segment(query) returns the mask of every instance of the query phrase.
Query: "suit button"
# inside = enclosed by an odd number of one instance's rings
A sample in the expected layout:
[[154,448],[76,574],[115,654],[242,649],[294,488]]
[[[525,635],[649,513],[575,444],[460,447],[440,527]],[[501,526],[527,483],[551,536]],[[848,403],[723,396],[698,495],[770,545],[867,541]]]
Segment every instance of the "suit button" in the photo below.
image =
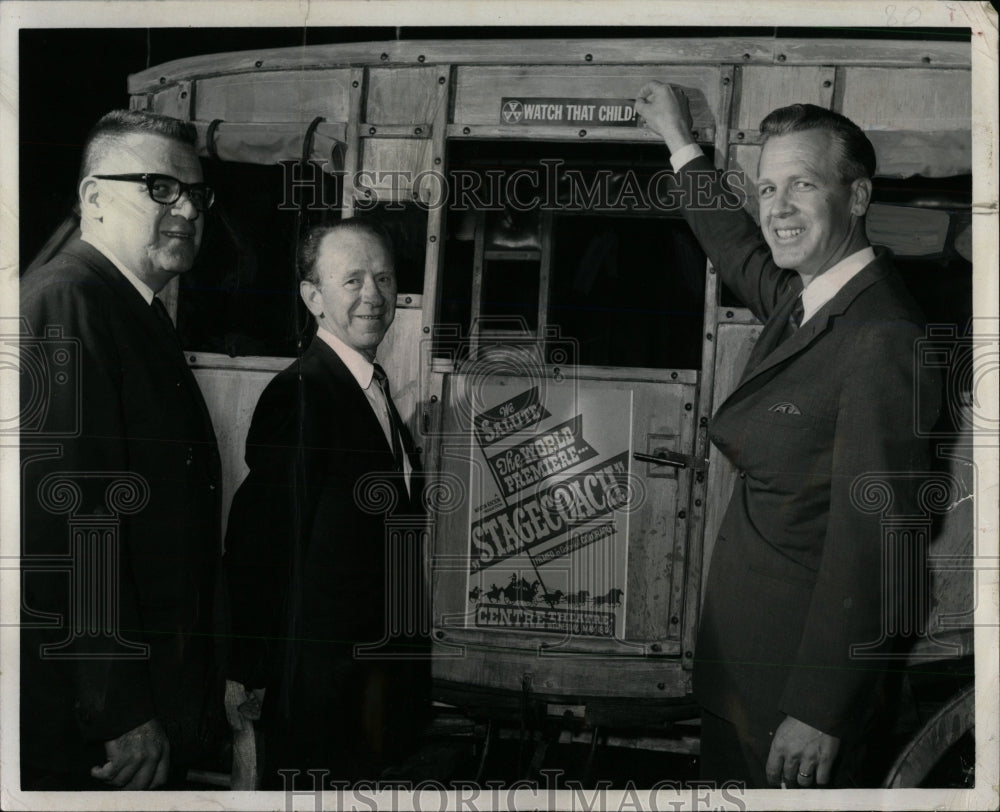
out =
[[214,484],[210,484],[209,486],[209,490],[211,491],[215,491],[216,489],[216,485]]
[[740,471],[739,474],[739,476],[741,479],[745,479],[746,477],[746,472],[744,471]]

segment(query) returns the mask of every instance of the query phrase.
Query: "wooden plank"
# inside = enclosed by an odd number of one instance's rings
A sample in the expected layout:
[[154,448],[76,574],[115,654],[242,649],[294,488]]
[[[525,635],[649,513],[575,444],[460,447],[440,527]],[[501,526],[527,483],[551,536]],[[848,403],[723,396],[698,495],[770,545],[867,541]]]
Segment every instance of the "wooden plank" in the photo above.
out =
[[[879,65],[889,67],[912,67],[969,68],[971,64],[971,48],[969,42],[944,42],[909,40],[862,40],[838,39],[794,40],[790,39],[774,41],[774,57],[776,62],[801,65]],[[785,60],[780,60],[779,56],[785,56]]]
[[[742,374],[749,356],[762,328],[760,325],[727,324],[718,325],[713,401],[714,409],[718,408],[735,388]],[[713,444],[709,454],[709,469],[707,478],[707,492],[713,496],[706,505],[703,558],[702,592],[715,542],[736,480],[736,470]]]
[[747,66],[742,69],[741,96],[733,127],[737,129],[756,129],[763,118],[774,109],[794,103],[805,103],[828,106],[834,80],[834,68],[827,66],[814,67],[804,66],[797,67],[781,66]]
[[359,136],[360,113],[363,103],[365,72],[361,67],[351,70],[350,83],[350,97],[345,136],[344,169],[341,209],[342,218],[353,217],[355,197],[357,190],[357,175],[361,166],[361,142]]
[[188,81],[183,81],[153,95],[151,102],[151,110],[156,113],[184,120],[191,120],[192,99],[192,83]]
[[[423,320],[420,339],[422,349],[420,373],[421,377],[420,403],[423,411],[418,428],[427,439],[426,446],[434,452],[424,457],[429,471],[437,471],[439,444],[431,441],[431,426],[439,431],[441,416],[441,375],[434,375],[431,368],[434,335],[440,303],[439,296],[446,228],[446,206],[443,200],[438,200],[443,194],[431,180],[416,190],[422,201],[428,205],[424,279],[422,301],[427,304],[423,309]],[[450,68],[439,66],[436,79],[438,100],[436,104],[430,155],[433,168],[442,174],[445,170],[447,154],[446,130],[451,83]]]
[[[447,137],[452,138],[472,138],[498,140],[502,139],[560,141],[623,142],[639,142],[662,143],[661,137],[652,131],[643,127],[634,128],[618,127],[587,127],[579,129],[560,126],[477,125],[451,124],[447,128]],[[695,141],[700,144],[712,145],[715,137],[715,126],[711,125],[695,130]]]
[[351,72],[345,69],[302,72],[268,72],[207,78],[198,81],[195,105],[195,118],[208,121],[218,118],[229,122],[253,122],[257,123],[299,121],[307,123],[317,116],[323,116],[329,121],[347,121],[349,116],[349,104]]
[[[249,472],[244,460],[246,438],[254,410],[261,393],[276,372],[234,368],[226,369],[194,368],[194,375],[199,384],[214,425],[222,466],[222,530],[224,538],[230,506],[235,491]],[[281,368],[287,367],[293,359],[276,359],[281,361]]]
[[438,107],[442,102],[438,92],[438,77],[442,71],[437,67],[408,67],[404,68],[373,68],[368,71],[368,94],[365,115],[365,124],[396,124],[429,122],[435,120]]
[[[457,70],[457,86],[454,99],[453,122],[465,125],[500,125],[502,101],[505,97],[528,98],[588,98],[633,99],[644,84],[653,80],[669,81],[685,88],[691,101],[691,112],[695,128],[700,130],[715,125],[713,110],[718,106],[718,67],[669,66],[639,66],[617,66],[525,67],[515,66],[493,67],[462,67]],[[596,130],[603,128],[585,125],[580,128],[567,126],[561,128],[572,132],[579,129]],[[516,129],[523,132],[540,128],[517,125]],[[636,128],[619,127],[605,129],[637,132]]]
[[515,59],[524,64],[575,64],[579,65],[665,63],[680,64],[769,63],[802,64],[871,64],[969,67],[971,46],[966,42],[919,42],[896,40],[797,39],[701,37],[697,38],[624,39],[454,40],[402,41],[320,45],[211,54],[170,61],[129,76],[128,93],[148,92],[178,80],[230,73],[312,69],[335,66],[465,64],[510,64]]
[[377,137],[384,138],[413,139],[429,139],[432,134],[432,125],[424,122],[413,124],[383,124],[376,126],[365,123],[359,128],[359,135],[363,138]]
[[431,141],[422,139],[378,138],[365,138],[362,143],[362,174],[358,179],[359,187],[371,189],[378,193],[379,200],[408,200],[417,196],[412,183],[420,174],[431,169],[433,148]]
[[129,93],[147,92],[181,79],[232,73],[314,69],[334,66],[389,65],[407,64],[416,67],[435,64],[509,64],[514,61],[529,64],[621,64],[654,63],[710,64],[722,61],[772,61],[773,50],[770,38],[698,38],[640,39],[445,40],[374,42],[263,49],[205,55],[170,61],[129,76]]
[[911,130],[923,132],[942,130],[969,130],[971,114],[971,79],[969,71],[924,69],[896,70],[880,68],[846,68],[844,72],[841,113],[864,129],[882,129]]

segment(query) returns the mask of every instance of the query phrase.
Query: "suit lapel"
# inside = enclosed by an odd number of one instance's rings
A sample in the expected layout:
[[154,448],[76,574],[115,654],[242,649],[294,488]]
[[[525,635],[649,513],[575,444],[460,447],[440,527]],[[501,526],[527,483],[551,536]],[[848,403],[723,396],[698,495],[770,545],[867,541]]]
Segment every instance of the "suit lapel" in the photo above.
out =
[[321,338],[314,336],[305,353],[306,357],[313,356],[322,367],[325,383],[331,390],[333,397],[342,401],[346,398],[345,413],[356,416],[358,429],[364,432],[365,440],[363,446],[382,450],[391,460],[392,451],[381,425],[365,393],[354,376],[336,352]]
[[886,277],[890,269],[882,257],[878,257],[855,276],[801,328],[783,342],[779,342],[797,295],[790,296],[783,302],[768,321],[748,361],[747,366],[738,386],[720,408],[740,399],[747,384],[771,372],[786,361],[804,351],[826,332],[832,317],[842,315],[861,292]]
[[83,240],[76,240],[63,250],[79,259],[93,269],[118,299],[123,310],[131,314],[134,320],[141,324],[162,357],[173,359],[178,366],[188,394],[200,416],[205,439],[215,443],[215,433],[210,414],[193,373],[187,363],[176,337],[168,334],[151,307],[131,282],[125,278],[115,265],[96,248]]

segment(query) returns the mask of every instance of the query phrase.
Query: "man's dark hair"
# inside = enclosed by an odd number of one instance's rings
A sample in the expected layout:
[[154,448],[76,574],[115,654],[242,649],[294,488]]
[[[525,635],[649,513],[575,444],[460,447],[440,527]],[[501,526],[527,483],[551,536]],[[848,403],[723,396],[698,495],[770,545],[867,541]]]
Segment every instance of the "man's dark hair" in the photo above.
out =
[[320,279],[316,268],[316,264],[323,239],[330,234],[345,231],[367,234],[380,241],[385,248],[390,258],[394,260],[393,243],[388,231],[382,223],[371,217],[360,216],[333,222],[325,223],[312,227],[300,243],[298,251],[298,272],[300,281],[309,281],[318,286]]
[[829,133],[839,148],[838,165],[843,183],[849,183],[860,178],[872,178],[875,172],[876,160],[874,147],[861,129],[847,117],[816,105],[799,103],[774,110],[764,118],[760,125],[762,143],[766,143],[770,137],[812,130],[821,130]]
[[192,147],[196,145],[197,133],[193,123],[154,113],[122,109],[109,111],[95,124],[86,138],[81,166],[80,180],[92,173],[105,157],[115,150],[122,148],[125,137],[134,134],[157,135]]

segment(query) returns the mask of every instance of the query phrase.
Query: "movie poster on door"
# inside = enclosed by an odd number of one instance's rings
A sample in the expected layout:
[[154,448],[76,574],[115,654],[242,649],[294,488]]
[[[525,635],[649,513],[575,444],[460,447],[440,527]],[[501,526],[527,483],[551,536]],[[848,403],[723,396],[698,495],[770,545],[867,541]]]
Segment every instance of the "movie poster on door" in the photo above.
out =
[[631,445],[631,391],[619,389],[559,387],[542,392],[538,385],[515,386],[496,384],[485,385],[473,424],[468,589],[470,608],[466,626],[483,630],[547,632],[580,637],[624,638],[625,624]]

